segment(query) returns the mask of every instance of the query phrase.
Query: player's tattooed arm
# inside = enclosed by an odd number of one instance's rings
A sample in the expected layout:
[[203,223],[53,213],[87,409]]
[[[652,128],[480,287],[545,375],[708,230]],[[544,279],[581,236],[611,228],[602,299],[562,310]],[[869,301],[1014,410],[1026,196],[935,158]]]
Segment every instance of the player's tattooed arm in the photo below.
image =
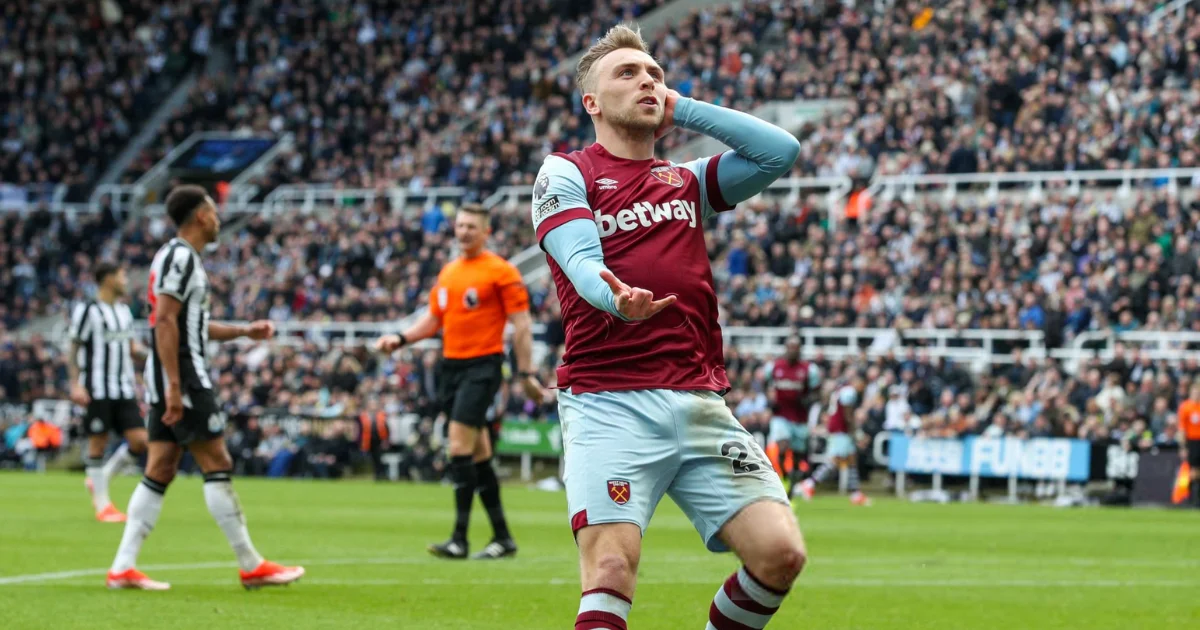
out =
[[134,340],[130,340],[130,352],[133,359],[139,364],[144,364],[149,355],[149,351],[146,347]]
[[181,420],[183,410],[182,399],[182,384],[179,367],[179,315],[182,309],[182,302],[170,294],[161,293],[155,305],[155,324],[152,332],[162,368],[166,378],[165,389],[165,412],[161,421],[168,427]]
[[755,195],[792,169],[800,151],[799,141],[784,129],[745,113],[680,96],[675,104],[674,117],[675,125],[719,140],[734,150],[708,159],[717,160],[716,173],[721,197],[730,207]]
[[88,333],[90,307],[86,304],[77,304],[72,314],[70,335],[69,358],[67,362],[70,387],[70,397],[77,405],[86,406],[91,400],[86,388],[80,383],[80,371],[78,363],[79,352],[86,340]]

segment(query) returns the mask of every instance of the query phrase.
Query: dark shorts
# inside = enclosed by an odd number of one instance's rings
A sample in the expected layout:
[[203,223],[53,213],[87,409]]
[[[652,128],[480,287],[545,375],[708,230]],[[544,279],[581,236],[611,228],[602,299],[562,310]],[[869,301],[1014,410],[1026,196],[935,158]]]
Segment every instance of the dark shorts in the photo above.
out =
[[1189,440],[1188,443],[1188,463],[1190,468],[1194,471],[1200,470],[1200,442]]
[[151,406],[148,417],[149,440],[170,442],[185,446],[193,442],[208,441],[223,436],[226,422],[225,414],[220,410],[215,394],[212,390],[198,389],[189,389],[185,395],[183,416],[176,424],[168,427],[162,423],[162,418],[165,413],[165,403],[158,403]]
[[140,409],[135,400],[93,400],[88,404],[83,423],[84,432],[90,436],[105,435],[111,431],[122,435],[128,430],[145,428]]
[[477,428],[484,428],[487,420],[486,414],[502,384],[502,368],[504,357],[498,354],[469,359],[446,359],[442,361],[441,372],[440,401],[442,410],[447,414],[448,419]]

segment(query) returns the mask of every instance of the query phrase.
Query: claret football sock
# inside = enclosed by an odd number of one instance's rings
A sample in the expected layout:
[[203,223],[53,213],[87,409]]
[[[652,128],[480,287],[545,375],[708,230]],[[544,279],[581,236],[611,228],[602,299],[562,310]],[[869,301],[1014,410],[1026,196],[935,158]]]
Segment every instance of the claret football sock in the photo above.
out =
[[579,630],[627,630],[627,621],[632,605],[631,600],[620,592],[610,589],[599,588],[586,591],[581,595],[581,602],[574,629]]
[[786,593],[771,589],[762,584],[743,567],[728,578],[718,591],[710,607],[709,620],[705,630],[760,630],[764,628],[781,605]]

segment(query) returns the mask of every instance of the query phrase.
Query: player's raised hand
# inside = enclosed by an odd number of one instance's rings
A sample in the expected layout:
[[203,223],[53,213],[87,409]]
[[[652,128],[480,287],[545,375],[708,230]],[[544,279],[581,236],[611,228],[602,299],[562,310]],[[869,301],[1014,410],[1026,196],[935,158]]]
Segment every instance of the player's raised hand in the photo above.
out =
[[274,324],[269,320],[258,320],[251,323],[247,330],[247,337],[257,341],[265,340],[273,337],[275,330]]
[[671,131],[674,126],[674,112],[677,101],[680,96],[677,91],[668,88],[666,94],[664,105],[664,117],[662,122],[656,131],[654,136],[656,140],[662,137]]
[[637,288],[632,288],[622,282],[609,270],[602,270],[599,275],[606,282],[614,294],[617,310],[624,317],[631,320],[645,320],[655,315],[676,301],[676,297],[672,295],[655,301],[653,293],[645,289]]

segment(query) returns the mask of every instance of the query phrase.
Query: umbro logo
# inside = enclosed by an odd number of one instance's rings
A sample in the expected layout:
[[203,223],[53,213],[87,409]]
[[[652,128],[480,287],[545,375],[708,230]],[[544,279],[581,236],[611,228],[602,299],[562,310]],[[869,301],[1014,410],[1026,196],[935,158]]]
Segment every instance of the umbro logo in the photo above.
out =
[[596,183],[600,185],[599,188],[601,190],[616,190],[618,182],[615,180],[608,178],[604,178],[602,179],[596,180]]

